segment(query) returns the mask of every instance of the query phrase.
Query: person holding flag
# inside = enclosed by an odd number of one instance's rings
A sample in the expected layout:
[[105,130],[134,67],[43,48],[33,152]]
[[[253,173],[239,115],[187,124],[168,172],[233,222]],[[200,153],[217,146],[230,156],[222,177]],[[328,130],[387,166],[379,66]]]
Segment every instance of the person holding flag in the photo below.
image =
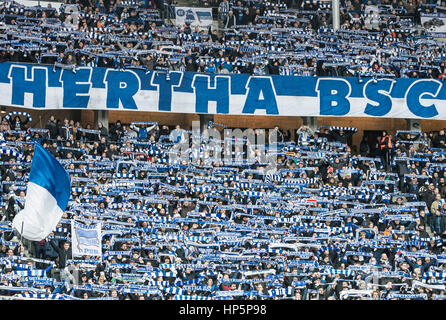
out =
[[70,198],[71,186],[69,175],[57,159],[46,150],[40,144],[36,143],[28,182],[24,208],[14,218],[12,224],[13,228],[19,232],[22,237],[32,241],[40,241],[48,237],[51,232],[54,231],[61,218]]

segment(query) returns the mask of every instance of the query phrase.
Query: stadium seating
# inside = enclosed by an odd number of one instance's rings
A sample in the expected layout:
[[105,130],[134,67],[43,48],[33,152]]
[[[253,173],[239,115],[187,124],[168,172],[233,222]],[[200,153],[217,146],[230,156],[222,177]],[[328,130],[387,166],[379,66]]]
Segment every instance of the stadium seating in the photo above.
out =
[[[314,130],[306,126],[298,128],[294,142],[279,131],[270,131],[265,146],[247,139],[229,138],[220,134],[226,126],[210,121],[207,131],[217,130],[221,138],[208,142],[198,133],[146,121],[122,124],[118,121],[95,129],[68,118],[59,123],[53,114],[45,125],[36,126],[28,112],[15,111],[4,116],[0,125],[0,241],[0,299],[207,300],[248,300],[283,299],[306,300],[430,300],[445,299],[446,187],[446,134],[399,129],[393,137],[382,134],[375,144],[363,141],[355,154],[348,142],[358,129],[349,127],[322,126]],[[321,76],[400,77],[443,79],[443,44],[428,30],[440,23],[435,19],[421,26],[420,13],[441,12],[443,6],[413,1],[405,5],[396,1],[373,4],[379,12],[379,19],[366,11],[370,3],[341,1],[341,29],[332,31],[329,2],[300,1],[222,1],[218,10],[220,28],[202,31],[186,25],[178,27],[166,24],[164,2],[149,2],[149,8],[131,1],[101,1],[93,8],[89,0],[76,2],[77,14],[71,13],[73,3],[68,3],[59,10],[49,7],[25,7],[7,0],[0,5],[0,56],[2,61],[48,64],[75,72],[81,66],[170,71]],[[34,143],[41,143],[64,167],[71,177],[71,198],[60,223],[47,239],[36,242],[24,240],[11,226],[12,219],[24,206]],[[88,224],[102,223],[101,256],[73,256],[73,219]],[[274,143],[272,134],[279,134]]]

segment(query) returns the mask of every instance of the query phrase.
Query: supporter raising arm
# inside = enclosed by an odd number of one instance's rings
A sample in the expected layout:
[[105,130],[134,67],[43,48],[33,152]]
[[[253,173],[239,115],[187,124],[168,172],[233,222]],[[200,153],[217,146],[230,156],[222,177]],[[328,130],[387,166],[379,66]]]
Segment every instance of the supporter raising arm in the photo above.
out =
[[66,267],[66,261],[72,258],[72,252],[70,243],[67,241],[63,243],[63,247],[61,248],[57,245],[54,239],[51,239],[50,242],[51,247],[57,252],[58,256],[58,268],[63,269]]
[[295,142],[300,142],[304,145],[305,145],[309,144],[308,140],[314,135],[314,132],[310,127],[306,125],[302,125],[296,132],[296,134],[298,139],[299,140]]
[[417,258],[414,263],[414,261],[410,259],[406,256],[404,256],[404,260],[408,263],[412,272],[415,272],[416,268],[420,270],[421,275],[428,271],[430,267],[434,265],[436,263],[436,259],[426,258],[424,259],[424,263],[422,258]]
[[145,123],[138,126],[137,127],[134,123],[130,124],[130,129],[136,132],[138,140],[147,140],[149,137],[149,132],[156,128],[158,128],[158,124],[156,124],[156,123],[149,127],[146,127]]

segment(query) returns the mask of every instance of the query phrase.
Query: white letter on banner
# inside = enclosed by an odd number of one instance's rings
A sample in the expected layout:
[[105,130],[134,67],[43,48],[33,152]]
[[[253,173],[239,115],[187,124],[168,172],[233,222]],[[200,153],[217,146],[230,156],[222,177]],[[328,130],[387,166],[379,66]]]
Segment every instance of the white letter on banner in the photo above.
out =
[[396,81],[392,79],[383,79],[377,80],[371,79],[364,85],[363,90],[363,96],[376,104],[367,103],[366,107],[364,112],[369,115],[374,116],[383,116],[390,112],[392,106],[392,102],[390,94],[392,90],[393,86]]
[[196,101],[196,107],[195,109],[197,113],[202,113],[206,114],[209,113],[208,109],[208,105],[209,101],[216,101],[217,104],[216,113],[221,114],[225,114],[229,113],[229,99],[231,78],[227,76],[214,76],[214,85],[212,88],[210,85],[210,81],[211,77],[208,75],[194,75],[194,78],[192,82],[192,88],[194,88],[195,95]]
[[350,83],[346,80],[341,78],[319,78],[316,85],[316,89],[320,103],[320,115],[345,115],[349,113],[350,109],[350,103],[348,99],[351,93],[351,87]]
[[245,114],[254,114],[257,109],[261,109],[266,110],[266,114],[271,115],[277,115],[278,111],[275,88],[271,77],[250,77],[246,85],[247,92],[248,91],[244,107],[242,113]]
[[87,108],[90,98],[89,92],[92,85],[91,82],[92,68],[88,67],[79,68],[74,74],[71,70],[63,69],[60,76],[60,80],[63,84],[63,108]]
[[[25,93],[33,94],[32,107],[37,108],[44,108],[46,104],[46,89],[48,86],[48,78],[47,74],[48,70],[46,67],[34,67],[22,65],[11,65],[8,76],[11,82],[11,105],[17,105],[28,106],[25,102]],[[26,76],[27,68],[31,68],[31,79]]]
[[119,108],[120,101],[122,106],[125,109],[129,109],[136,110],[138,109],[133,97],[140,89],[140,80],[137,74],[133,71],[129,70],[123,71],[111,70],[107,70],[104,78],[107,95],[106,108],[111,108],[115,109]]
[[430,118],[438,115],[438,111],[435,106],[435,104],[428,106],[424,106],[420,101],[421,98],[426,95],[436,98],[442,86],[442,82],[436,80],[431,79],[427,80],[417,80],[412,83],[407,90],[405,97],[405,101],[410,111],[415,115],[419,117],[426,118]]
[[151,85],[158,87],[158,97],[159,95],[158,104],[158,111],[171,111],[172,99],[175,87],[180,87],[182,83],[183,76],[183,72],[169,72],[169,80],[165,79],[167,78],[166,72],[154,71],[151,78]]

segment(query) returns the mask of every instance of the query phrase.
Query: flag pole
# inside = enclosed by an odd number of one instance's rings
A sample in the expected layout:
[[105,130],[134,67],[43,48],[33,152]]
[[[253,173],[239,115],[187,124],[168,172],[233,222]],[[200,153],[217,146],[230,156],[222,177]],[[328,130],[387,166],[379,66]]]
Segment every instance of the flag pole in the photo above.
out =
[[[22,221],[22,223],[20,235],[20,245],[24,247],[23,242],[23,233],[24,225],[24,221]],[[20,251],[19,254],[20,256]]]

